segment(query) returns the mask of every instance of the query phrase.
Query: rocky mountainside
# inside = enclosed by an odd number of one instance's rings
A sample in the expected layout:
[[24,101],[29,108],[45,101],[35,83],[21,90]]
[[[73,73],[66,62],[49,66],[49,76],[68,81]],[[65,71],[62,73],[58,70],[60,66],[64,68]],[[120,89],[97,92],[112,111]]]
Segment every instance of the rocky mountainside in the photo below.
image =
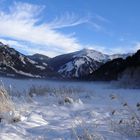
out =
[[54,76],[56,75],[53,71],[51,67],[47,66],[44,62],[44,65],[42,62],[42,64],[36,61],[32,60],[26,56],[20,53],[14,49],[9,47],[8,45],[4,45],[3,43],[0,43],[0,75],[7,76],[11,76],[26,77],[43,78]]

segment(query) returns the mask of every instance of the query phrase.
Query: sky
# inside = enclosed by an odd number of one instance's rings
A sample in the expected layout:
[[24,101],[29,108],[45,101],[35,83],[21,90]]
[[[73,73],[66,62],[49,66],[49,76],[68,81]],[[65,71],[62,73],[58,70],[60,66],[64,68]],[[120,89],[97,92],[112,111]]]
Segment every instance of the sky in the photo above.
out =
[[31,54],[40,53],[52,57],[62,54],[77,51],[85,48],[89,49],[93,49],[107,54],[136,52],[136,50],[140,49],[140,7],[140,0],[0,0],[0,41],[7,44],[24,54],[31,55]]

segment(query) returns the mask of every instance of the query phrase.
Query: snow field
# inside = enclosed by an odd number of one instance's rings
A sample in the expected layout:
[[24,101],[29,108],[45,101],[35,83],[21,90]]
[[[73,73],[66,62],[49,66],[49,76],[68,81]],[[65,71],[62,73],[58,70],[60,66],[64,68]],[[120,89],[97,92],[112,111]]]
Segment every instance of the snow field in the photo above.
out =
[[[121,89],[113,87],[110,83],[77,82],[68,82],[37,80],[17,80],[13,79],[1,78],[15,106],[15,112],[20,116],[20,120],[16,122],[10,122],[7,120],[7,116],[1,121],[0,126],[0,140],[14,140],[12,139],[20,140],[140,140],[139,125],[139,114],[140,116],[138,104],[140,101],[140,89]],[[7,114],[11,113],[8,110]],[[12,114],[9,116],[13,118]]]

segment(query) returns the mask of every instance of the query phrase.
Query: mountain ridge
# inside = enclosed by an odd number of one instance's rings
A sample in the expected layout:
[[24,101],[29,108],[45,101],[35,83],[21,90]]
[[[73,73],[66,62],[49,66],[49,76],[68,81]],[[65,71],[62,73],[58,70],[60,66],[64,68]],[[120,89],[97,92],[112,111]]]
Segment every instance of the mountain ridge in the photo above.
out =
[[[106,63],[113,60],[115,58],[116,60],[119,56],[123,59],[132,54],[118,54],[110,55],[104,54],[98,51],[90,49],[82,49],[82,50],[71,53],[61,55],[51,58],[47,56],[40,54],[29,55],[25,55],[6,45],[1,42],[0,43],[0,55],[1,53],[0,60],[0,73],[3,74],[8,75],[13,74],[22,76],[38,78],[53,77],[60,77],[64,79],[83,79],[87,76],[93,73]],[[5,55],[2,54],[4,53]]]

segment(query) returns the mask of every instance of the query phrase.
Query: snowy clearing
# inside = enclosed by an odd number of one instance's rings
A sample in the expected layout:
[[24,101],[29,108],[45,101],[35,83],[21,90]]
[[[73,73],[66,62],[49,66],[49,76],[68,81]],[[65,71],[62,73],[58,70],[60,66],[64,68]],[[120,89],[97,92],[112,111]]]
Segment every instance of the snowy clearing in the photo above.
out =
[[140,120],[139,122],[140,111],[139,113],[140,107],[139,105],[140,101],[140,89],[127,89],[115,88],[112,84],[108,83],[81,82],[68,82],[37,80],[19,80],[4,78],[0,78],[2,82],[6,88],[11,98],[14,103],[15,109],[15,114],[21,117],[17,122],[9,122],[9,117],[12,116],[10,112],[5,112],[5,117],[1,119],[0,128],[0,139],[3,140],[66,140],[140,140]]

